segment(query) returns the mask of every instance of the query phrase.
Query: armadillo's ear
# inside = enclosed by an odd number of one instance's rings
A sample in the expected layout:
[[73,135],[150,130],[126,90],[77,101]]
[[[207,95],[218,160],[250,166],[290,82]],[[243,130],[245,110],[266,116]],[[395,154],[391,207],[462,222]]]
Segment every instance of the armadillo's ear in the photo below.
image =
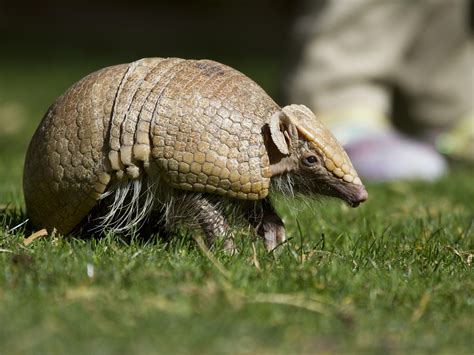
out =
[[280,152],[285,155],[289,155],[291,150],[292,142],[297,135],[296,128],[287,115],[283,111],[279,111],[273,114],[269,122],[269,126],[271,138],[273,142]]

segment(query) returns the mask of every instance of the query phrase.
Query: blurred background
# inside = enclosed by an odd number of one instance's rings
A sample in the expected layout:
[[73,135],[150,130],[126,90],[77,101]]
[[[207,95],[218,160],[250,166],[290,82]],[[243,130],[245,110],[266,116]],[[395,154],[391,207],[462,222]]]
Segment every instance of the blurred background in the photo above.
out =
[[255,63],[264,62],[269,63],[263,69],[272,70],[284,52],[282,45],[287,42],[288,28],[298,2],[286,0],[266,0],[254,2],[245,0],[230,2],[219,0],[185,1],[137,1],[133,2],[113,1],[85,2],[81,1],[7,2],[0,5],[0,28],[2,37],[3,57],[14,58],[13,63],[22,58],[29,65],[38,66],[44,63],[54,64],[74,61],[85,64],[102,60],[131,61],[141,57],[158,56],[172,56],[192,58],[210,57],[238,66],[251,66]]
[[[295,41],[295,29],[301,29],[299,18],[326,5],[326,1],[305,2],[288,0],[233,1],[215,0],[187,1],[138,1],[131,2],[119,0],[90,2],[84,1],[0,1],[0,173],[0,204],[21,202],[21,178],[23,161],[28,142],[42,116],[54,99],[80,78],[93,71],[106,66],[154,56],[165,57],[210,58],[232,66],[255,80],[280,104],[285,104],[288,96],[283,89],[292,70],[300,58],[302,42]],[[471,13],[466,12],[466,18],[473,18],[471,5]]]

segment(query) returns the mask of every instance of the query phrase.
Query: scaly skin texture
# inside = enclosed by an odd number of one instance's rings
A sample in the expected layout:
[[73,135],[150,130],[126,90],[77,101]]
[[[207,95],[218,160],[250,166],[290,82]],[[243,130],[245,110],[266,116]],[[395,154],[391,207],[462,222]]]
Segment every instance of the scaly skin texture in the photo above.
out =
[[111,114],[116,92],[127,66],[120,65],[101,70],[86,77],[74,85],[49,108],[30,143],[26,158],[24,172],[24,193],[28,216],[35,227],[46,227],[49,231],[55,228],[62,233],[69,233],[89,211],[93,208],[108,182],[106,173],[111,171],[106,156],[108,149],[107,141]]
[[[293,176],[289,189],[309,194],[316,193],[340,197],[355,206],[367,198],[367,194],[342,147],[306,107],[294,104],[281,109],[256,83],[241,73],[225,65],[208,60],[186,60],[175,58],[146,58],[132,63],[105,68],[89,75],[75,84],[50,107],[33,137],[27,153],[24,172],[24,192],[27,211],[33,225],[66,234],[93,217],[93,212],[110,208],[100,227],[126,226],[115,230],[125,230],[136,226],[154,211],[167,223],[192,213],[192,218],[204,231],[210,244],[219,236],[225,236],[227,249],[233,249],[226,213],[229,207],[248,211],[241,213],[265,240],[269,250],[285,239],[284,225],[267,199],[273,179]],[[305,162],[311,154],[318,164]],[[192,224],[183,217],[185,224]]]
[[74,85],[49,108],[30,144],[24,170],[24,188],[27,210],[33,224],[66,233],[72,230],[95,205],[112,180],[135,179],[146,173],[152,159],[167,184],[178,189],[215,193],[226,196],[253,200],[264,198],[268,193],[269,183],[268,160],[262,140],[261,129],[267,118],[279,108],[258,85],[242,74],[227,66],[208,60],[192,60],[151,58],[125,65],[120,65],[103,69],[84,78]]

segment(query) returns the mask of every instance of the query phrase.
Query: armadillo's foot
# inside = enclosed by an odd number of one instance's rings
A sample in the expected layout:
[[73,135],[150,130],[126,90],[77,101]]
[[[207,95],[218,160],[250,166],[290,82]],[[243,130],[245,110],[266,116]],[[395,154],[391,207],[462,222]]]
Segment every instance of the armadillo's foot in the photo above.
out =
[[266,200],[262,202],[262,206],[263,212],[260,218],[251,217],[250,220],[254,226],[257,234],[263,238],[267,251],[272,251],[286,240],[286,236],[284,224],[280,217],[276,213],[269,201]]
[[285,228],[283,223],[278,215],[274,214],[275,215],[268,215],[266,219],[265,216],[263,220],[256,232],[264,239],[265,246],[267,251],[271,251],[286,240]]
[[200,210],[198,216],[198,222],[200,226],[205,234],[208,247],[213,247],[218,239],[222,239],[222,246],[225,251],[232,253],[236,252],[233,235],[230,229],[226,218],[223,212],[219,209],[218,205],[214,204],[204,197],[200,203]]

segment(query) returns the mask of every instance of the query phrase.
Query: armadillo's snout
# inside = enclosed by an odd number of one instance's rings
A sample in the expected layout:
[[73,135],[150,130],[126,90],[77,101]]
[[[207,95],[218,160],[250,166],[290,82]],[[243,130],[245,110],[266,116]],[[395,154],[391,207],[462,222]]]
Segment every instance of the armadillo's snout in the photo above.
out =
[[350,207],[355,207],[359,206],[360,203],[365,202],[368,198],[368,193],[364,186],[362,185],[357,185],[357,187],[353,193],[348,203],[352,206]]

